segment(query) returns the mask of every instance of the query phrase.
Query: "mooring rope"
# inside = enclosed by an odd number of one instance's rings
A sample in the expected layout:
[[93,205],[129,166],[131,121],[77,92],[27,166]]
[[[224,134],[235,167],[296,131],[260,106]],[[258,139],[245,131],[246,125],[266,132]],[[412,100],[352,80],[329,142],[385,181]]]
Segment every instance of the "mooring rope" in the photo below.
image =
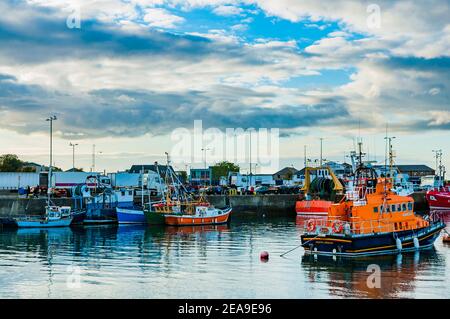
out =
[[320,235],[316,235],[316,236],[304,243],[299,245],[294,248],[289,250],[290,251],[287,251],[280,255],[280,257],[282,257],[288,253],[293,251],[294,250],[298,249],[300,247],[305,245]]

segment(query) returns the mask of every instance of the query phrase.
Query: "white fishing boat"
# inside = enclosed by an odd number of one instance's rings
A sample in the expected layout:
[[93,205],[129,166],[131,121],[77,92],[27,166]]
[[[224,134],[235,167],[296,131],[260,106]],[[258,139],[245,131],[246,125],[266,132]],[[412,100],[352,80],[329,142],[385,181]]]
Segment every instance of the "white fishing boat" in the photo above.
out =
[[63,227],[70,226],[72,220],[71,211],[71,207],[67,206],[47,206],[46,211],[44,216],[27,216],[15,218],[14,219],[17,224],[18,228],[38,228],[59,227]]

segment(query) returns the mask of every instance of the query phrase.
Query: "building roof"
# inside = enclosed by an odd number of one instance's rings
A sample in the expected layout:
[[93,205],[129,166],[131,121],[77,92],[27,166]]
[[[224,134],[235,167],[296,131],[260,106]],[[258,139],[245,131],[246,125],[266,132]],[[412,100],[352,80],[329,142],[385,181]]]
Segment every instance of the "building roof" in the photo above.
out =
[[190,168],[190,171],[206,171],[204,172],[209,171],[211,170],[211,167],[207,168]]
[[[396,168],[401,172],[415,171],[418,172],[430,172],[435,170],[426,165],[420,164],[417,165],[395,165]],[[384,165],[375,165],[372,167],[377,168],[384,168]]]
[[24,161],[23,166],[28,167],[46,167],[43,165],[32,162],[25,162]]
[[295,174],[299,171],[295,168],[293,167],[286,167],[277,172],[272,175],[283,175],[291,173],[289,174]]
[[[157,172],[157,170],[156,165],[147,165],[143,164],[145,165],[132,165],[132,167],[127,171],[130,173],[141,173],[142,169],[143,167],[145,172],[150,170],[156,172]],[[158,163],[158,168],[161,175],[164,175],[167,169],[167,165],[159,165]],[[172,166],[171,169],[173,170]]]
[[396,165],[400,172],[411,171],[433,171],[435,170],[426,165]]

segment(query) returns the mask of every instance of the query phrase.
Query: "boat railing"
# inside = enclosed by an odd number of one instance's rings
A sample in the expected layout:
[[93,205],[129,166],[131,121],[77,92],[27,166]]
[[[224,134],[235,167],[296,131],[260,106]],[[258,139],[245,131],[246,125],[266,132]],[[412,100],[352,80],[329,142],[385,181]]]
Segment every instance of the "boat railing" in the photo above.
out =
[[44,215],[26,215],[22,216],[19,216],[15,219],[26,221],[40,219],[45,219],[46,216]]
[[395,231],[394,223],[388,219],[366,220],[355,220],[356,218],[352,220],[345,220],[338,218],[324,218],[318,219],[314,218],[314,219],[305,220],[300,227],[302,231],[309,233],[324,234],[324,235],[333,233],[352,234],[363,234],[372,233],[391,232]]

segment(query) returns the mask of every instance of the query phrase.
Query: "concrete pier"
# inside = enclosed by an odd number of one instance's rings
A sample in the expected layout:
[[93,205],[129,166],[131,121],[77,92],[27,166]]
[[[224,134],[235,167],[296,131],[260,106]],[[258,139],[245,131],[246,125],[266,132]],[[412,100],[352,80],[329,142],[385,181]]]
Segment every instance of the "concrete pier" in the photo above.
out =
[[260,215],[273,216],[296,216],[295,208],[295,204],[298,199],[298,194],[268,194],[266,195],[238,195],[234,196],[222,195],[213,195],[205,197],[210,203],[217,207],[221,207],[229,205],[233,206],[233,213],[252,213]]
[[[246,214],[251,213],[259,215],[274,216],[295,216],[295,204],[298,198],[296,194],[269,194],[265,195],[237,195],[233,196],[225,195],[216,195],[206,196],[207,200],[216,207],[221,207],[231,205],[235,214],[241,213]],[[0,198],[0,218],[4,217],[22,215],[35,215],[44,214],[46,202],[46,198],[30,199],[18,198],[15,196],[5,196]],[[412,195],[415,201],[415,210],[419,212],[424,212],[428,210],[428,205],[425,198],[425,192],[417,192]],[[70,206],[74,204],[72,198],[56,198],[52,200],[55,205],[61,205]]]

